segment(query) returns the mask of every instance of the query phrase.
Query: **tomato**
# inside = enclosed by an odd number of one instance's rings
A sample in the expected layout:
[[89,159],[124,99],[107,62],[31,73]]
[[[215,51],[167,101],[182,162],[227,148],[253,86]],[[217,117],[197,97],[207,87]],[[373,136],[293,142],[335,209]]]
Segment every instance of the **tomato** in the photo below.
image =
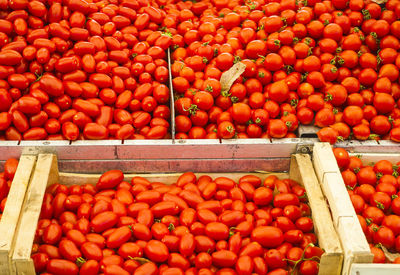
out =
[[11,158],[9,159],[7,159],[4,165],[4,174],[5,178],[9,180],[13,180],[15,174],[17,170],[19,161],[17,159]]
[[278,119],[272,119],[269,121],[268,128],[268,134],[273,138],[282,138],[285,136],[286,136],[288,129],[286,125],[282,120]]
[[94,260],[87,260],[80,268],[80,273],[78,274],[88,274],[92,275],[96,274],[100,271],[100,267],[98,262]]
[[136,275],[154,275],[158,274],[158,269],[156,265],[154,263],[150,262],[149,263],[145,263],[136,269],[133,274]]
[[60,274],[64,275],[71,274],[77,275],[79,271],[79,270],[78,266],[74,263],[70,261],[62,259],[52,259],[50,260],[49,260],[46,267],[47,271],[51,273]]
[[131,231],[129,227],[128,226],[124,226],[117,229],[112,233],[108,236],[107,241],[107,246],[110,248],[117,248],[128,241],[131,237]]
[[40,112],[41,106],[40,101],[33,97],[29,96],[22,96],[18,101],[18,110],[25,114],[34,115]]
[[316,261],[308,260],[303,262],[302,262],[300,266],[300,270],[301,274],[314,275],[318,274],[319,268],[318,264]]
[[82,256],[81,252],[73,242],[69,240],[62,240],[58,245],[60,254],[66,259],[72,262],[74,262],[79,258]]
[[155,240],[150,240],[146,245],[144,249],[144,251],[147,257],[151,260],[155,262],[163,262],[167,260],[169,255],[168,249],[165,244],[159,241]]
[[246,104],[242,103],[234,103],[232,109],[232,118],[238,123],[245,123],[250,119],[251,115],[251,111],[250,107]]
[[124,258],[124,259],[128,259],[130,257],[142,257],[143,253],[143,249],[135,243],[129,242],[125,242],[127,243],[122,244],[118,250],[118,254]]
[[211,222],[206,225],[205,232],[207,236],[217,241],[227,239],[227,238],[229,235],[229,229],[225,224],[218,222]]
[[106,211],[101,213],[100,213],[94,217],[91,221],[91,226],[95,233],[96,232],[102,232],[112,227],[116,224],[118,219],[116,214],[110,211]]
[[283,235],[282,231],[278,228],[270,226],[262,226],[255,228],[251,234],[251,239],[256,242],[260,243],[263,247],[271,248],[279,246],[283,241]]
[[339,148],[334,148],[333,151],[334,154],[337,162],[338,162],[339,168],[343,170],[347,169],[348,166],[350,162],[349,155],[345,149]]
[[253,200],[256,205],[269,205],[272,201],[273,197],[273,193],[271,189],[264,187],[260,187],[256,189],[253,195]]
[[50,95],[53,96],[60,96],[64,94],[64,87],[62,81],[51,75],[46,75],[42,76],[39,82],[40,83],[40,87]]
[[21,54],[16,51],[12,50],[2,50],[0,53],[0,65],[4,65],[11,66],[19,64],[22,60],[22,58]]
[[385,263],[385,258],[386,260],[384,253],[381,249],[375,247],[371,247],[371,252],[374,256],[373,261],[373,263]]
[[122,171],[118,170],[110,170],[102,175],[99,179],[96,185],[96,188],[100,190],[105,189],[111,189],[115,187],[123,181],[124,177]]
[[218,128],[217,133],[220,138],[232,138],[235,134],[235,128],[233,124],[231,122],[227,121],[222,121],[218,126]]
[[49,260],[49,258],[47,254],[43,253],[37,253],[32,255],[33,262],[35,267],[35,271],[37,272],[41,272],[45,271],[45,269]]
[[268,95],[270,99],[276,101],[274,102],[282,103],[286,101],[288,97],[289,89],[288,85],[283,81],[272,83],[269,90]]
[[237,260],[237,256],[232,251],[226,250],[222,250],[212,253],[212,263],[218,267],[229,267],[234,266]]
[[57,244],[60,240],[62,235],[62,231],[60,226],[57,224],[50,224],[45,230],[42,237],[43,241],[48,244],[53,244],[51,245]]
[[106,265],[104,269],[104,274],[111,275],[121,274],[126,275],[130,274],[129,272],[123,269],[123,268],[118,265]]

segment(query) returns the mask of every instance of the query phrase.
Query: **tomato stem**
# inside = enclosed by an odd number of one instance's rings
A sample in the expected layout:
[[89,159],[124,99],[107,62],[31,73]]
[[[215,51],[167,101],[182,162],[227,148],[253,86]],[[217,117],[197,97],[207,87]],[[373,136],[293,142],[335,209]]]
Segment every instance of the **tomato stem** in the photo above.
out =
[[151,261],[147,259],[142,257],[134,257],[128,256],[129,259],[134,260],[138,262],[140,263],[138,264],[144,265],[142,264],[148,263]]
[[171,233],[175,228],[174,224],[170,223],[168,227],[168,229]]
[[76,259],[76,264],[79,268],[80,267],[85,263],[86,263],[86,260],[84,258],[80,257]]

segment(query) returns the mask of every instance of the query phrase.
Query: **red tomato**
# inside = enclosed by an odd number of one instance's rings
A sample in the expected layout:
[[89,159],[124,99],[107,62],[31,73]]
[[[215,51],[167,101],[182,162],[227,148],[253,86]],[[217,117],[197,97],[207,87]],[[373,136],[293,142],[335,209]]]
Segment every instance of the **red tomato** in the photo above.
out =
[[284,239],[282,231],[278,228],[270,226],[262,226],[255,228],[251,234],[251,239],[259,243],[263,246],[269,248],[273,248],[278,246],[282,243]]

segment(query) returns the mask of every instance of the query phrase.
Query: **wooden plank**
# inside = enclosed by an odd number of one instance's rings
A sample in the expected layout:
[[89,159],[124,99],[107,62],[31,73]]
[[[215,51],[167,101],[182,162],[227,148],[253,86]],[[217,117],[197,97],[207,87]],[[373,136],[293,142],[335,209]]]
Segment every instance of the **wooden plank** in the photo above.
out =
[[16,238],[14,250],[12,256],[13,267],[12,274],[21,274],[28,275],[35,274],[34,266],[30,256],[35,233],[40,213],[46,186],[58,182],[58,176],[57,159],[55,155],[49,154],[39,154],[36,166],[24,202],[22,209],[21,216],[16,233]]
[[350,140],[348,141],[335,143],[335,147],[340,147],[355,153],[392,153],[397,152],[395,153],[400,153],[400,147],[398,143],[388,140],[379,140],[379,142],[372,140],[360,141],[354,140]]
[[358,220],[347,191],[342,177],[331,148],[329,144],[316,143],[313,150],[314,161],[314,166],[324,193],[328,200],[332,214],[335,227],[338,233],[344,252],[343,274],[348,274],[350,268],[352,263],[365,263],[372,262],[373,257],[370,251],[369,246]]
[[86,160],[59,160],[58,164],[61,171],[75,173],[103,173],[106,167],[111,170],[114,169],[119,169],[128,173],[161,173],[184,172],[188,171],[199,172],[217,173],[221,172],[230,171],[245,172],[261,170],[274,172],[287,171],[289,170],[290,157],[285,158],[269,158],[267,161],[265,158],[249,159],[171,159],[137,160],[133,159],[127,160],[106,160],[102,159]]
[[356,214],[352,204],[343,180],[340,173],[326,173],[322,182],[322,189],[329,202],[330,208],[332,213],[334,224],[338,227],[340,217],[356,217]]
[[329,173],[340,172],[333,154],[331,145],[328,143],[322,143],[318,142],[314,144],[313,153],[313,162],[316,174],[319,180],[319,182],[323,182],[323,177],[325,173]]
[[36,160],[36,156],[22,155],[19,160],[19,162],[7,199],[6,205],[0,221],[0,274],[10,274],[11,264],[10,257],[12,253],[15,232],[26,192]]
[[325,198],[322,192],[317,178],[314,171],[310,156],[305,154],[295,154],[297,155],[292,155],[289,175],[290,179],[296,180],[304,186],[308,199],[309,204],[312,211],[312,220],[313,218],[315,232],[317,236],[320,247],[326,251],[321,257],[319,273],[321,274],[332,275],[340,275],[343,261],[343,253],[338,236],[334,228],[331,215],[328,208]]
[[353,264],[350,271],[349,275],[375,275],[379,274],[386,275],[396,275],[400,274],[400,266],[397,264]]
[[373,255],[370,250],[368,243],[364,234],[363,233],[357,217],[343,217],[339,219],[339,224],[337,228],[338,234],[339,234],[345,257],[343,265],[343,274],[348,274],[352,264],[357,263],[372,263],[373,259]]

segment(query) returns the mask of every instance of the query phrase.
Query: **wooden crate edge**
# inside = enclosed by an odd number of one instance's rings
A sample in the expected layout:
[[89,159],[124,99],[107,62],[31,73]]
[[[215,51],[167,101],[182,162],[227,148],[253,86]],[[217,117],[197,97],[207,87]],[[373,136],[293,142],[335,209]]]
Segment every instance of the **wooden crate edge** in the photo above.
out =
[[366,264],[352,264],[350,268],[349,275],[358,275],[356,274],[371,275],[381,274],[388,275],[396,275],[400,273],[400,266],[397,264],[373,264],[370,263]]
[[314,168],[309,155],[301,154],[295,154],[297,155],[292,155],[290,167],[290,178],[296,178],[296,173],[299,180],[303,185],[305,187],[314,223],[315,233],[317,234],[320,246],[326,251],[321,258],[320,269],[320,274],[333,275],[338,275],[341,273],[343,258],[343,252],[338,235],[333,224],[331,214],[315,173]]
[[314,166],[316,170],[323,168],[317,162],[322,159],[332,167],[327,171],[318,171],[322,176],[320,179],[320,183],[323,191],[328,200],[337,232],[344,251],[343,273],[346,275],[352,263],[361,262],[372,262],[372,255],[370,251],[368,243],[360,225],[358,221],[357,216],[347,192],[344,182],[332,151],[331,147],[327,145],[316,144],[316,150],[314,150]]
[[36,161],[36,156],[30,155],[21,155],[19,161],[17,169],[7,198],[7,202],[0,223],[0,274],[10,274],[11,270],[11,263],[10,258],[13,251],[13,245],[15,241],[15,235],[26,191],[29,185]]
[[13,253],[11,258],[12,264],[12,274],[20,273],[21,274],[35,274],[32,261],[30,257],[33,242],[45,191],[47,185],[58,181],[57,157],[52,154],[39,154],[37,160],[36,166],[32,178],[31,183],[28,188],[23,205],[22,210],[16,232],[16,239]]

